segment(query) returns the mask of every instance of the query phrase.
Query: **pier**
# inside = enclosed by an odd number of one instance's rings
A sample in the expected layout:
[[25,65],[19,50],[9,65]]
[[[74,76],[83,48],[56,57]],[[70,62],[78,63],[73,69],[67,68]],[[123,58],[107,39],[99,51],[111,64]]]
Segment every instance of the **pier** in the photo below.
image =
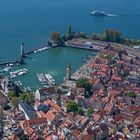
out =
[[[50,48],[54,48],[58,46],[57,44],[53,44],[51,47],[47,44],[43,44],[45,45],[42,45],[38,47],[33,48],[29,50],[26,52],[25,53],[26,56],[36,52],[38,52],[44,51]],[[39,51],[39,50],[40,50],[41,51]]]
[[38,47],[33,48],[25,52],[24,49],[24,43],[22,43],[21,46],[20,57],[16,60],[9,60],[0,62],[0,66],[2,66],[10,64],[24,64],[24,58],[29,55],[33,53],[38,52],[44,51],[50,48],[53,48],[59,46],[57,44],[53,44],[51,47],[47,44],[42,45]]
[[26,52],[25,53],[26,56],[35,52],[36,51],[40,50],[44,48],[49,47],[47,44],[39,47],[33,48],[29,50]]

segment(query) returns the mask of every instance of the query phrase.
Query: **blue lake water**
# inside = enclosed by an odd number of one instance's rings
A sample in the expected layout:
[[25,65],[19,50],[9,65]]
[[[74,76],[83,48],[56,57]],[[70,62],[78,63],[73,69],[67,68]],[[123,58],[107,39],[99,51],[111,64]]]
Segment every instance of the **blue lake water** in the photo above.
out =
[[[1,0],[0,3],[0,60],[5,59],[5,58],[10,59],[17,58],[20,50],[20,43],[23,42],[25,43],[25,48],[28,49],[39,45],[47,41],[49,39],[51,31],[57,31],[62,33],[66,32],[68,26],[71,25],[75,31],[83,31],[89,34],[96,32],[98,33],[103,31],[105,29],[110,28],[117,29],[123,32],[124,35],[133,38],[140,38],[140,7],[139,9],[140,1],[138,0],[85,0],[73,0],[69,1],[63,0],[21,0],[23,1],[15,0]],[[31,66],[33,62],[29,60],[27,66],[30,67],[31,75],[28,75],[28,77],[22,79],[27,80],[34,73],[38,72],[37,67],[41,67],[41,71],[48,71],[53,72],[53,67],[51,67],[49,63],[53,64],[55,66],[57,62],[54,55],[49,61],[49,55],[47,51],[46,54],[44,53],[37,54],[36,56],[40,63],[34,62],[33,67]],[[68,62],[72,59],[70,63],[73,63],[75,56],[84,55],[91,52],[87,52],[79,50],[76,51],[72,49],[64,49],[64,51],[60,49],[62,53],[59,58],[66,61],[64,62],[60,62],[61,72],[59,72],[59,79],[56,75],[56,78],[60,80],[57,81],[62,81],[63,74],[64,68]],[[104,11],[108,13],[118,15],[113,17],[94,17],[89,14],[94,10],[99,10]],[[46,55],[47,55],[48,66],[45,66],[43,61],[40,61],[45,59]],[[84,63],[80,61],[80,64],[74,64],[74,70]],[[71,51],[70,58],[67,57],[68,51]],[[53,56],[53,51],[49,53]],[[76,60],[78,61],[79,57],[78,56]],[[36,86],[37,84],[33,85]],[[64,67],[61,66],[64,65]]]

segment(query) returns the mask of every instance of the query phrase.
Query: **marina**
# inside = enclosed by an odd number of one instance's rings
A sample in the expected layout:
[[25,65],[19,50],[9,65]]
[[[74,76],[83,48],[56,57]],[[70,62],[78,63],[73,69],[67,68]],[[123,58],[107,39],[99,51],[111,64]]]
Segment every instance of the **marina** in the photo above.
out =
[[[64,77],[66,73],[66,67],[70,62],[72,69],[72,73],[74,72],[81,66],[86,62],[82,61],[85,59],[88,60],[87,56],[91,55],[91,51],[87,50],[83,50],[67,47],[57,47],[53,49],[49,49],[40,53],[34,53],[30,55],[31,58],[35,58],[35,60],[33,60],[25,58],[26,65],[16,66],[16,69],[20,69],[25,68],[29,70],[29,72],[21,77],[22,76],[19,76],[13,79],[17,81],[20,80],[24,86],[21,87],[28,87],[28,85],[31,89],[35,90],[41,86],[43,86],[39,81],[37,78],[37,73],[48,74],[50,74],[55,80],[55,84],[58,85],[63,82]],[[97,54],[97,52],[95,52],[95,54],[93,56]],[[71,56],[73,56],[73,59],[71,59]],[[65,57],[66,55],[67,57],[67,58]],[[27,82],[28,80],[28,84]]]
[[49,79],[48,74],[37,73],[37,76],[38,80],[42,86],[43,85],[45,87],[51,87],[55,84],[54,83],[53,84],[51,80],[50,82],[50,77]]
[[15,71],[10,72],[10,78],[12,79],[25,74],[28,73],[28,69],[22,68],[24,69],[20,69]]
[[[92,51],[92,52],[89,50],[77,49],[69,47],[57,47],[52,49],[47,49],[47,51],[43,51],[40,53],[34,53],[30,54],[30,58],[32,59],[25,58],[25,65],[14,65],[14,66],[11,64],[4,66],[0,67],[1,74],[5,75],[3,76],[8,76],[12,78],[12,79],[14,82],[19,81],[23,84],[21,86],[20,82],[18,85],[22,87],[22,89],[29,91],[28,90],[28,85],[33,91],[35,90],[41,86],[46,86],[42,84],[41,84],[38,79],[37,77],[37,73],[42,73],[51,75],[46,77],[49,77],[51,82],[52,82],[52,86],[56,85],[54,84],[58,85],[62,82],[63,82],[65,74],[66,74],[66,68],[67,64],[71,64],[72,69],[72,73],[75,72],[75,71],[92,57],[96,56],[97,52],[96,51]],[[23,74],[22,76],[17,74],[18,75],[15,75],[11,73],[11,77],[10,75],[10,72],[14,72],[20,69],[28,69],[27,73]],[[3,71],[6,69],[10,69],[7,67],[11,67],[13,68],[8,71]],[[73,56],[73,59],[71,59],[71,56]],[[45,83],[47,87],[49,85]],[[51,80],[54,79],[55,79],[55,81]],[[67,58],[65,57],[66,55],[67,57]]]
[[20,80],[17,81],[15,81],[14,84],[21,88],[24,92],[31,92],[32,90],[28,85],[26,88]]

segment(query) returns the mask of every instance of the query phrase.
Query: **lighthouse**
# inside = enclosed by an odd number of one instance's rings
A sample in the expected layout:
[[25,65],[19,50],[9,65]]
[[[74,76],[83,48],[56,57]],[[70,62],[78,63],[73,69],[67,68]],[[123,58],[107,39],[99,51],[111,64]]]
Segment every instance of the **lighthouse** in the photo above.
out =
[[21,47],[20,56],[23,58],[25,58],[24,45],[24,43],[21,43]]
[[25,64],[24,60],[25,56],[24,47],[24,43],[21,43],[21,45],[20,58],[19,63],[21,64]]

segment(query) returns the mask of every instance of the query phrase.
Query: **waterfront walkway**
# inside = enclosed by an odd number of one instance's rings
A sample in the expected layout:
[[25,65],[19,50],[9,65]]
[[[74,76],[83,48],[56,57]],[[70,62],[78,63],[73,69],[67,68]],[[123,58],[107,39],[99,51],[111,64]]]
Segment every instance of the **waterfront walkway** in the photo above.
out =
[[76,48],[89,50],[94,51],[98,51],[96,52],[100,51],[100,50],[105,48],[108,44],[106,43],[99,43],[98,41],[98,43],[92,40],[80,38],[78,39],[67,40],[69,41],[65,43],[66,48],[67,47],[71,47]]

